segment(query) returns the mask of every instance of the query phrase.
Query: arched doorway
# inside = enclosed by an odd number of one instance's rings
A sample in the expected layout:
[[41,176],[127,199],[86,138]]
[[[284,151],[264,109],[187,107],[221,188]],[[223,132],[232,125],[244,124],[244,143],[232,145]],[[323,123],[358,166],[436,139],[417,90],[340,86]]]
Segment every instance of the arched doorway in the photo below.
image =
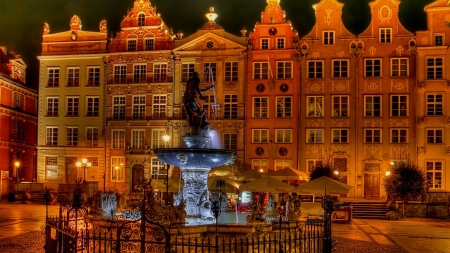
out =
[[139,178],[144,178],[144,166],[141,164],[136,164],[132,166],[132,185],[131,191],[133,192],[137,191],[136,186],[137,185],[139,184]]

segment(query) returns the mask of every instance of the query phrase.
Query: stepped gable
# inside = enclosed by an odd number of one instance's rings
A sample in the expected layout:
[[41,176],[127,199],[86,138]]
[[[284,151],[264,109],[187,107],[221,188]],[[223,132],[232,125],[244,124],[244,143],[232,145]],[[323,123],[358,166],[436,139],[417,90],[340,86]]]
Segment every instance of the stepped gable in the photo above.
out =
[[264,24],[276,24],[291,23],[290,21],[286,20],[286,15],[285,11],[281,8],[280,4],[280,0],[267,0],[267,5],[264,11],[261,12],[261,23]]
[[151,5],[150,0],[135,0],[132,10],[131,8],[128,12],[121,22],[121,31],[117,33],[115,38],[110,38],[109,51],[112,52],[120,52],[127,51],[126,43],[127,39],[137,39],[137,51],[141,51],[144,50],[144,39],[155,39],[154,50],[168,50],[173,48],[173,40],[175,36],[164,22],[160,14],[156,12],[156,7]]
[[392,31],[393,35],[400,37],[410,37],[415,35],[406,29],[401,23],[399,19],[398,14],[399,7],[401,0],[376,0],[369,3],[371,11],[371,21],[367,29],[357,37],[373,37],[377,36],[379,27],[392,27]]
[[11,51],[7,52],[6,47],[0,47],[0,75],[9,79],[20,83],[25,85],[25,72],[27,67],[25,63],[22,59],[21,56]]
[[355,38],[356,36],[349,31],[345,26],[342,21],[342,11],[344,4],[339,2],[336,0],[321,0],[320,2],[311,6],[315,9],[316,22],[311,31],[305,36],[301,39],[317,39],[321,37],[322,31],[327,29],[334,30],[336,29],[336,38]]

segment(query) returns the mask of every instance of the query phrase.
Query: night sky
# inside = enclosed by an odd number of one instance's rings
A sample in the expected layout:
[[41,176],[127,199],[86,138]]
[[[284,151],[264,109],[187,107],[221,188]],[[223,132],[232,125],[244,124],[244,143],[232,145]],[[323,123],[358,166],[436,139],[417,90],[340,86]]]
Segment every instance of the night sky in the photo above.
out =
[[[41,48],[43,24],[47,22],[50,26],[50,32],[55,33],[69,30],[69,23],[72,15],[78,15],[82,22],[82,30],[98,31],[99,24],[102,19],[106,19],[108,24],[108,31],[111,35],[120,30],[120,23],[128,9],[132,8],[134,0],[0,0],[0,44],[21,55],[28,66],[27,71],[27,84],[34,87],[38,86],[38,61],[36,56],[40,54]],[[176,32],[183,32],[186,37],[204,25],[207,20],[204,15],[208,12],[210,6],[215,6],[215,12],[220,16],[215,21],[228,32],[238,35],[241,28],[245,27],[248,31],[252,30],[256,22],[260,20],[260,14],[266,6],[266,0],[151,0],[152,5],[156,7],[166,24]],[[302,36],[309,32],[315,21],[312,5],[320,0],[281,0],[281,6],[286,11],[287,17]],[[370,11],[368,3],[372,0],[339,0],[344,4],[343,15],[344,23],[349,30],[355,34],[361,33],[368,25],[370,21]],[[423,8],[434,0],[402,0],[400,7],[400,19],[404,26],[411,31],[426,30],[426,18]]]

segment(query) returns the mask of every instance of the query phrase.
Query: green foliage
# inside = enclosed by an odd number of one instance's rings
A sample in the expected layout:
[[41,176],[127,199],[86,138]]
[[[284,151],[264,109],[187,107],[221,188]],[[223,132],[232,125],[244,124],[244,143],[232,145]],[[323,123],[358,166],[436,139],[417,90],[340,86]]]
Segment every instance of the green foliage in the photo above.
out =
[[310,173],[310,180],[313,180],[319,178],[323,176],[326,176],[335,180],[339,181],[339,179],[338,175],[334,174],[334,170],[333,166],[329,163],[325,163],[327,164],[320,164],[313,168]]
[[406,162],[402,162],[394,164],[391,168],[391,174],[385,178],[384,182],[384,186],[389,199],[406,201],[409,200],[413,200],[418,198],[428,191],[428,185],[426,179],[425,173],[419,166],[409,160]]

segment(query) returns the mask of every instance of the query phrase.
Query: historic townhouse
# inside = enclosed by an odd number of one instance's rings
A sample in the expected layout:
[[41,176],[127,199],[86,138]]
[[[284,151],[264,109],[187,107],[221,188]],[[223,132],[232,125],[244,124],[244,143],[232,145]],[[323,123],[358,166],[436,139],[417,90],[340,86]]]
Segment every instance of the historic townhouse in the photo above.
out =
[[450,4],[447,0],[438,0],[431,3],[424,8],[427,15],[427,24],[428,30],[417,32],[416,43],[410,45],[417,48],[417,84],[416,88],[417,104],[415,107],[417,112],[417,130],[415,133],[417,137],[418,161],[419,166],[424,167],[431,192],[450,191],[450,105],[449,103],[450,91]]
[[[38,59],[40,60],[38,146],[38,182],[44,182],[46,186],[57,189],[58,184],[74,184],[78,178],[90,182],[100,182],[100,188],[103,184],[105,160],[104,121],[104,108],[105,72],[104,66],[106,59],[107,32],[106,21],[101,21],[98,32],[85,31],[81,30],[81,21],[75,14],[70,21],[70,30],[58,33],[50,34],[50,26],[45,22],[43,35],[42,52]],[[90,164],[90,168],[77,167],[76,162],[86,158],[85,165]]]
[[382,181],[392,162],[403,160],[408,156],[415,160],[415,99],[414,95],[415,75],[415,60],[414,49],[409,46],[414,36],[402,26],[398,18],[398,8],[400,1],[384,0],[377,0],[370,3],[371,15],[372,19],[368,28],[361,34],[356,37],[347,30],[341,21],[343,4],[335,0],[322,0],[313,6],[316,13],[316,23],[311,32],[300,40],[301,62],[301,92],[300,143],[302,147],[299,160],[305,164],[298,166],[309,168],[315,163],[330,159],[341,177],[342,181],[355,186],[354,192],[350,194],[355,197],[376,198],[383,196]]
[[120,191],[134,191],[140,177],[145,176],[146,178],[166,175],[167,171],[150,150],[167,146],[162,137],[167,131],[165,126],[173,117],[173,76],[174,70],[172,50],[173,46],[173,35],[149,0],[140,1],[136,0],[133,6],[121,22],[121,30],[116,37],[111,39],[109,46],[107,81],[107,133],[106,137],[107,141],[107,171],[106,176],[109,188],[113,187]]
[[[204,101],[202,107],[206,110],[206,116],[211,127],[211,141],[209,147],[229,149],[237,151],[238,155],[235,165],[236,169],[244,169],[244,121],[245,113],[244,109],[245,93],[245,61],[246,39],[244,29],[241,38],[226,32],[215,21],[217,15],[212,6],[206,15],[208,22],[195,33],[183,39],[179,33],[175,44],[174,54],[175,58],[174,105],[174,119],[185,119],[186,115],[181,101],[185,90],[185,85],[190,73],[194,71],[199,73],[201,82],[200,89],[206,89],[214,85],[215,89],[203,93]],[[183,145],[180,136],[186,132],[185,122],[177,121],[170,125],[173,132],[174,146]]]
[[246,136],[245,140],[246,148],[246,167],[265,173],[289,167],[302,170],[298,167],[299,143],[299,129],[300,101],[300,90],[299,61],[302,56],[300,51],[298,33],[293,28],[291,22],[285,19],[285,13],[281,8],[279,0],[269,0],[266,7],[261,16],[261,22],[257,22],[253,31],[249,34],[247,58],[246,111]]
[[[9,172],[8,177],[14,180],[14,182],[27,181],[36,181],[36,141],[37,119],[37,91],[27,86],[25,80],[26,66],[21,57],[13,52],[7,52],[6,47],[0,47],[0,147],[0,170],[3,172]],[[1,192],[6,193],[9,185],[3,181],[3,188]],[[14,185],[10,183],[9,187]]]

